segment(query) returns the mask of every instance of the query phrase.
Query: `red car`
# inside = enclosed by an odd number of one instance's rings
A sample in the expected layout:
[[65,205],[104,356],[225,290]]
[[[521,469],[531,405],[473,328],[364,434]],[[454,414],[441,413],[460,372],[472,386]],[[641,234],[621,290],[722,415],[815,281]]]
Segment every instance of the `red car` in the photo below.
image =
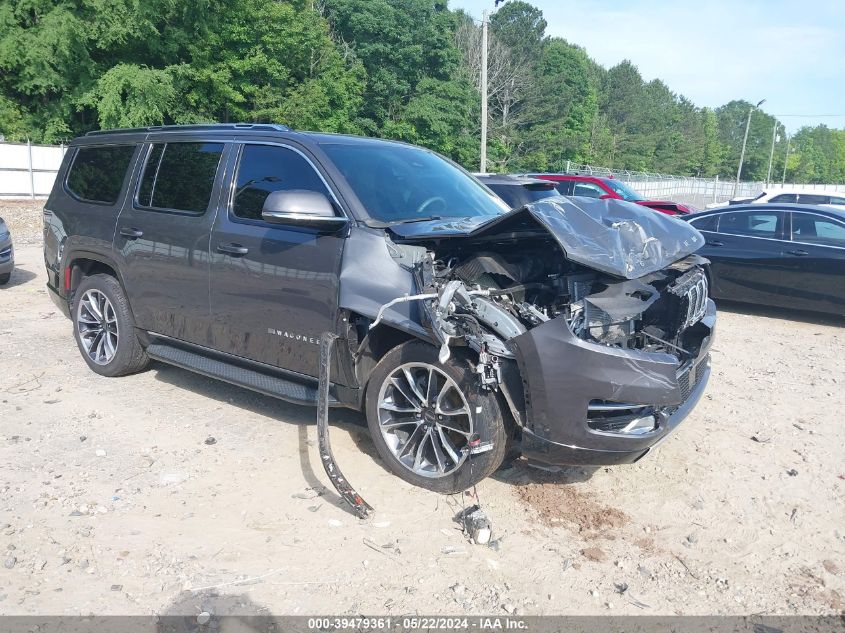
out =
[[694,212],[690,206],[670,201],[644,199],[643,196],[613,177],[605,177],[563,174],[530,174],[531,177],[554,181],[559,194],[567,196],[582,196],[605,199],[619,199],[639,204],[669,215],[686,215]]

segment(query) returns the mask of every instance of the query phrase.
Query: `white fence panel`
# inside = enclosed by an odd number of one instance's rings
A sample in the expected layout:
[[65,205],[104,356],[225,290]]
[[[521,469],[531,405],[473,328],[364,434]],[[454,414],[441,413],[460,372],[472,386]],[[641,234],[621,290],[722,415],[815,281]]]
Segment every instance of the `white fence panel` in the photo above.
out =
[[44,197],[49,195],[66,149],[64,146],[35,145],[24,143],[5,143],[0,143],[0,196],[5,198]]

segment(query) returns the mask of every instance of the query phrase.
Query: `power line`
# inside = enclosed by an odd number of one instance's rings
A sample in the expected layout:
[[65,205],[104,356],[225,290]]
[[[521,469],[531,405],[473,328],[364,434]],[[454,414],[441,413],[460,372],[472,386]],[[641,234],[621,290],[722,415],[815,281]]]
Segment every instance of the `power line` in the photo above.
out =
[[845,117],[845,114],[774,114],[770,116],[781,117],[793,117],[816,118]]

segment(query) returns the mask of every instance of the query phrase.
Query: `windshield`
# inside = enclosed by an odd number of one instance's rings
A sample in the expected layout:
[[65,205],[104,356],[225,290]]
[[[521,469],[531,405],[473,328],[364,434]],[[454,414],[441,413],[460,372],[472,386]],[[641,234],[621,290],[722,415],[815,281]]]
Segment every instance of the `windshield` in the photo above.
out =
[[624,200],[629,201],[640,201],[645,199],[644,197],[629,187],[617,180],[611,179],[607,179],[603,182],[608,186]]
[[321,146],[343,175],[371,217],[385,223],[402,222],[416,220],[500,215],[510,209],[471,177],[452,164],[433,153],[416,147],[385,143],[327,144]]

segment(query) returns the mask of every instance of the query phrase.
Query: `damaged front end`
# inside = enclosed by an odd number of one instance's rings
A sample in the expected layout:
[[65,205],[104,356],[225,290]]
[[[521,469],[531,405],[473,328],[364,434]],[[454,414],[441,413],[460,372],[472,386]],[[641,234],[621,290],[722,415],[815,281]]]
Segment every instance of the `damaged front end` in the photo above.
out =
[[472,349],[480,389],[501,391],[513,414],[523,454],[540,461],[557,464],[609,464],[635,462],[675,427],[697,402],[709,377],[709,353],[715,325],[715,307],[708,297],[704,259],[693,254],[704,242],[700,234],[688,224],[621,201],[553,199],[542,201],[474,227],[454,222],[434,221],[395,227],[395,250],[413,250],[411,268],[417,292],[382,305],[373,327],[397,303],[418,302],[423,326],[439,344],[442,361],[458,346]]

